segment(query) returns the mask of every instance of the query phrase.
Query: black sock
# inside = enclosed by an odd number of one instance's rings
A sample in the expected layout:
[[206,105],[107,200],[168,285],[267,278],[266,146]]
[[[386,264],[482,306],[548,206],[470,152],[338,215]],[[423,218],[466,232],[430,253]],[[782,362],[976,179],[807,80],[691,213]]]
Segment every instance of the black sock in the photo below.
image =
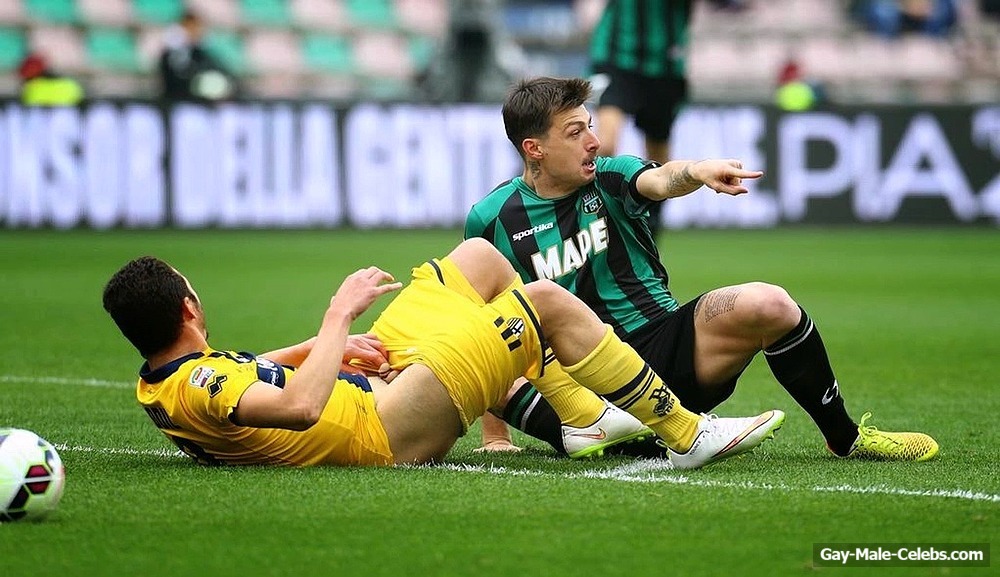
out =
[[802,307],[799,324],[786,335],[764,350],[766,360],[776,378],[795,400],[812,418],[825,438],[829,447],[838,455],[847,455],[858,434],[857,426],[847,412],[824,345],[817,328]]
[[562,439],[561,420],[547,400],[541,395],[530,382],[526,382],[512,396],[504,409],[501,418],[511,426],[535,438],[545,441],[560,453],[565,454]]

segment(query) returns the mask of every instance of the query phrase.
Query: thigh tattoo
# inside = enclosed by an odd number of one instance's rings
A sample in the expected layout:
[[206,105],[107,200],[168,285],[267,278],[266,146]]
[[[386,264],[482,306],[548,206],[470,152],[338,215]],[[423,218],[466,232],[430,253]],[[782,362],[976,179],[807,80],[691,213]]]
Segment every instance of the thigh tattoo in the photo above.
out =
[[717,316],[732,311],[735,307],[735,300],[743,290],[738,287],[730,287],[728,288],[718,289],[707,294],[699,300],[696,306],[694,315],[697,317],[700,311],[704,310],[704,319],[706,323],[710,321]]

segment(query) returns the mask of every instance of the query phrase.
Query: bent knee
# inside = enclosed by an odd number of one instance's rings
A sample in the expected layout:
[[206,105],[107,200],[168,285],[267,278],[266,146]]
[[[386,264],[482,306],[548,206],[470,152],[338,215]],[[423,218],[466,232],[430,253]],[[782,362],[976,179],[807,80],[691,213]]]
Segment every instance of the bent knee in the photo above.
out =
[[540,279],[529,283],[524,286],[523,290],[536,309],[551,311],[565,302],[567,291],[555,282],[548,279]]
[[790,331],[799,321],[801,314],[798,304],[791,297],[785,289],[779,286],[762,282],[752,282],[741,286],[741,293],[737,301],[737,306],[742,312],[747,321],[760,327],[786,328]]

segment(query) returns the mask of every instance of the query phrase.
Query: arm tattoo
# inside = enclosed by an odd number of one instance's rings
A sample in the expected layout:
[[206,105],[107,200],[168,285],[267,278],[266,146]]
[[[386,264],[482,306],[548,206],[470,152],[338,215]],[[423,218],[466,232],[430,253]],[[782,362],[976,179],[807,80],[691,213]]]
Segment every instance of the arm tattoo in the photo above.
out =
[[702,183],[696,179],[691,175],[690,168],[694,164],[693,162],[686,165],[678,172],[671,173],[668,183],[668,196],[674,196],[678,194],[685,194],[699,187]]
[[742,291],[740,287],[729,287],[712,291],[700,299],[696,305],[694,316],[697,317],[700,311],[704,310],[704,319],[706,323],[718,316],[732,311],[735,307],[735,302],[737,298]]

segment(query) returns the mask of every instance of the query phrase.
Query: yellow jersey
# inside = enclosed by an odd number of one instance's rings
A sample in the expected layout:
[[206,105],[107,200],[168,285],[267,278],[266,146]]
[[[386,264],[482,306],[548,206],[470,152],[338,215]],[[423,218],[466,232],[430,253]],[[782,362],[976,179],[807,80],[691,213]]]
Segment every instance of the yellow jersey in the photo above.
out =
[[237,426],[229,420],[244,392],[257,381],[282,388],[295,370],[249,353],[208,349],[178,359],[152,371],[144,363],[136,391],[138,400],[156,426],[182,450],[201,464],[264,464],[297,466],[320,465],[392,465],[393,459],[387,437],[376,410],[371,387],[365,377],[341,372],[319,422],[305,431]]

